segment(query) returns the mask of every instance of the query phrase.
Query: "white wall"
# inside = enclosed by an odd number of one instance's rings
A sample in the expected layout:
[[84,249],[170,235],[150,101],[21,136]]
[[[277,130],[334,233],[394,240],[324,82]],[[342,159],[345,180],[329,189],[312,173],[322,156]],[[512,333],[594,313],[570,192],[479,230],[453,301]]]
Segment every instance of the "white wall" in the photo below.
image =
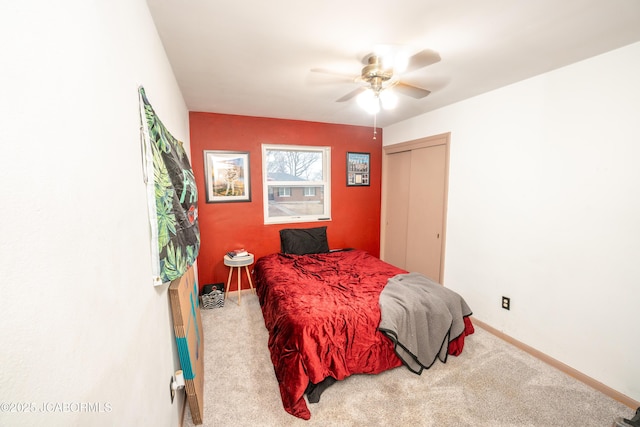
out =
[[[451,154],[445,276],[445,284],[464,295],[478,319],[533,347],[636,400],[640,400],[640,321],[638,317],[640,294],[640,68],[640,44],[633,45],[452,105],[384,129],[384,143],[388,145],[451,131]],[[511,298],[511,311],[500,308],[502,294]]]
[[[0,198],[0,290],[2,303],[0,329],[0,402],[33,403],[37,411],[45,404],[63,404],[55,413],[0,413],[0,425],[177,426],[183,397],[170,404],[169,380],[178,365],[166,286],[154,289],[151,279],[150,243],[145,188],[142,180],[137,89],[143,84],[154,107],[172,133],[188,145],[188,113],[144,0],[48,1],[4,1],[0,7],[0,92]],[[80,403],[100,404],[101,412],[59,412],[77,409]]]

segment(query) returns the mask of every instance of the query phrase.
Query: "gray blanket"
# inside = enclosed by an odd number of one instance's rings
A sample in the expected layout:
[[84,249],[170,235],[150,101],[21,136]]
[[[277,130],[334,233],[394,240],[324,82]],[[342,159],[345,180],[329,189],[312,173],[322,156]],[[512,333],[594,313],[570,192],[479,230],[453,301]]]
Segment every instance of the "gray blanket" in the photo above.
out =
[[462,334],[465,330],[464,317],[472,314],[470,309],[461,296],[419,273],[409,273],[395,276],[388,281],[380,296],[381,321],[378,329],[394,342],[395,350],[406,366],[414,373],[421,374],[423,369],[428,369],[438,359],[446,363],[449,342]]

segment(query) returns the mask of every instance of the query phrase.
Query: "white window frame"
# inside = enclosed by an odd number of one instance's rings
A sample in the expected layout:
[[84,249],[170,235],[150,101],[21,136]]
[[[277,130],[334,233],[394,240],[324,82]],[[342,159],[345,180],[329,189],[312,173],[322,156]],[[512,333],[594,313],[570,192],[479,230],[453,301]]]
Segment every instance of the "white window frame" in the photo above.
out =
[[[270,144],[262,144],[262,173],[264,221],[265,224],[275,224],[305,222],[331,221],[331,147],[321,146],[286,145]],[[268,181],[267,152],[269,150],[310,151],[322,153],[323,177],[321,181]],[[299,187],[303,186],[322,187],[324,194],[324,214],[320,215],[310,215],[269,217],[269,201],[268,188],[275,185],[285,187]]]
[[[303,191],[304,191],[303,197],[315,197],[317,194],[316,187],[314,186],[305,186]],[[312,190],[313,191],[308,191],[308,190]]]

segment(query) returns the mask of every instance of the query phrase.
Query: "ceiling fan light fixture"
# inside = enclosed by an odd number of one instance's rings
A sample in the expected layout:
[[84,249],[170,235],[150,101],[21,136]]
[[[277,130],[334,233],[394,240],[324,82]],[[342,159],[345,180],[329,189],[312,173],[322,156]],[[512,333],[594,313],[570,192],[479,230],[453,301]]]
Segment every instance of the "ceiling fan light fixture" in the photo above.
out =
[[380,92],[379,96],[382,107],[386,110],[391,110],[396,108],[398,104],[398,98],[396,94],[392,91],[387,89]]
[[[440,57],[437,52],[426,49],[409,56],[409,51],[396,45],[381,45],[378,49],[362,58],[363,66],[359,76],[354,78],[353,81],[362,85],[336,100],[336,102],[345,102],[351,100],[355,97],[359,106],[370,114],[375,115],[383,109],[388,110],[396,108],[399,102],[396,92],[417,99],[422,99],[431,93],[429,90],[403,82],[398,75],[401,71],[412,72],[440,61]],[[312,69],[312,71],[325,72],[321,69]]]
[[371,89],[367,89],[357,96],[356,100],[359,106],[369,113],[372,114],[377,114],[380,110],[380,101],[378,97]]

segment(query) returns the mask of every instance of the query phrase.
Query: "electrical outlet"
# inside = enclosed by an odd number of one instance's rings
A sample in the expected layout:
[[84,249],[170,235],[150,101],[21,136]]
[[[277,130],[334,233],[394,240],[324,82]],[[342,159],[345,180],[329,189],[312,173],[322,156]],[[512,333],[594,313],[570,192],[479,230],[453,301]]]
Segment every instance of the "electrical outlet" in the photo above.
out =
[[170,381],[170,389],[171,403],[173,403],[175,397],[176,391],[173,385],[175,380],[173,376],[171,376]]
[[502,308],[508,310],[510,310],[510,298],[503,296],[502,297]]

